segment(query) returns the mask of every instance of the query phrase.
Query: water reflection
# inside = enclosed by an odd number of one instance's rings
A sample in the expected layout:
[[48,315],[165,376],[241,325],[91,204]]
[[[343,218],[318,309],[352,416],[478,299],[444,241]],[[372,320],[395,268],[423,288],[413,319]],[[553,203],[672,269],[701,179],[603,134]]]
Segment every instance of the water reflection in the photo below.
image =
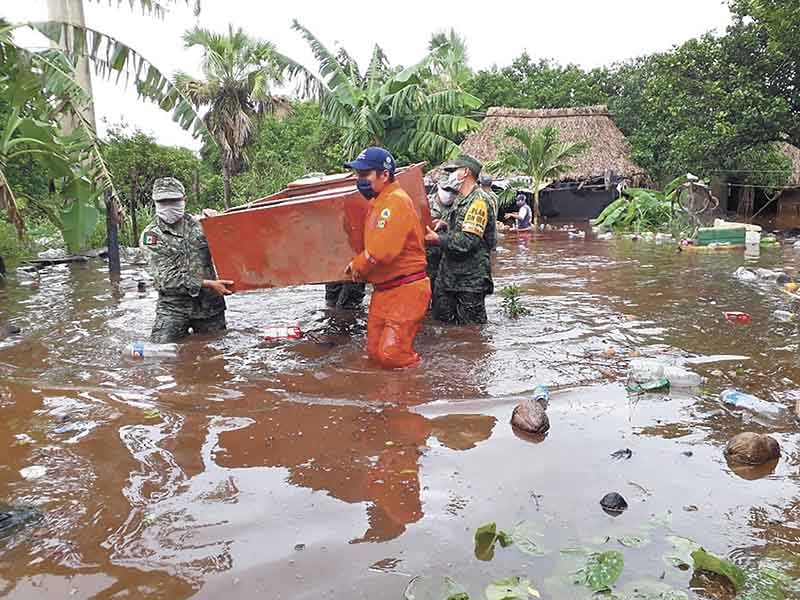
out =
[[448,415],[430,419],[402,408],[389,408],[381,410],[350,406],[312,405],[289,403],[256,419],[247,427],[222,433],[214,461],[223,468],[284,467],[289,470],[288,483],[324,493],[348,503],[367,503],[368,526],[365,532],[350,542],[387,541],[400,536],[409,524],[419,521],[424,515],[420,497],[420,463],[427,450],[429,438],[434,438],[448,448],[461,451],[473,448],[476,444],[489,438],[496,421],[494,417],[483,415]]

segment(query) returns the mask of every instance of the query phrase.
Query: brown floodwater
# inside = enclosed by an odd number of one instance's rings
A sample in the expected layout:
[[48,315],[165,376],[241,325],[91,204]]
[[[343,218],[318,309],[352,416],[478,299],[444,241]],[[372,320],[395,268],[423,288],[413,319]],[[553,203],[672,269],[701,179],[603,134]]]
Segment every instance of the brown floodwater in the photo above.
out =
[[[531,314],[512,321],[502,313],[499,293],[488,299],[489,324],[484,327],[445,327],[426,321],[417,340],[422,366],[406,371],[382,372],[363,357],[366,311],[341,315],[325,310],[322,286],[245,293],[230,298],[226,334],[183,343],[179,359],[134,361],[126,356],[131,341],[146,339],[154,316],[155,293],[135,293],[141,267],[127,265],[121,285],[110,285],[102,261],[16,273],[0,285],[0,322],[17,324],[24,333],[0,341],[0,501],[39,508],[43,518],[0,540],[0,595],[12,598],[242,598],[400,598],[413,576],[453,577],[478,598],[490,580],[516,575],[527,577],[545,598],[584,598],[588,593],[562,581],[564,547],[624,551],[625,565],[618,589],[645,579],[668,584],[694,598],[728,598],[718,582],[667,565],[668,536],[685,536],[746,568],[769,565],[800,579],[800,456],[794,406],[800,395],[797,324],[777,322],[772,311],[791,308],[790,298],[769,281],[742,282],[731,275],[742,264],[796,272],[800,259],[789,246],[747,263],[741,252],[677,252],[674,246],[624,240],[569,239],[564,231],[535,238],[505,235],[495,256],[496,288],[516,283]],[[624,389],[631,353],[676,358],[740,355],[748,358],[692,366],[708,380],[703,388],[635,396]],[[512,547],[497,550],[492,562],[479,562],[472,553],[475,528],[493,520],[506,531],[525,519],[538,529],[544,556],[529,556]],[[778,464],[759,469],[730,468],[722,454],[726,441],[741,430],[771,433],[784,451]],[[509,425],[512,408],[541,382],[551,387],[550,434],[538,442],[516,436]],[[718,392],[732,386],[786,406],[784,415],[771,419],[721,406]],[[300,325],[307,336],[295,342],[264,343],[260,332],[272,325]],[[630,508],[616,519],[602,511],[598,500],[613,490],[625,496]],[[721,314],[729,310],[751,312],[751,326],[728,325]],[[24,479],[19,471],[35,465],[46,469],[40,478]],[[629,447],[631,459],[613,460],[611,453]],[[633,549],[617,540],[640,539]]]

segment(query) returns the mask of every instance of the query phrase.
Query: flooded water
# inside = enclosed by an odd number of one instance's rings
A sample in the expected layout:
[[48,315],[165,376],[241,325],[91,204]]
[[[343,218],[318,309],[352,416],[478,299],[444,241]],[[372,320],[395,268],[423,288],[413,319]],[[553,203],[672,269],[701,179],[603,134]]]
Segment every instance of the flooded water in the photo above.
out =
[[[128,267],[121,286],[110,286],[102,262],[46,268],[37,275],[18,273],[0,286],[0,321],[18,325],[24,332],[0,343],[0,501],[39,508],[43,518],[0,540],[0,597],[27,598],[339,598],[400,599],[412,576],[452,576],[478,598],[489,581],[514,575],[527,577],[545,598],[583,598],[589,593],[558,580],[564,547],[623,550],[626,564],[617,588],[643,579],[665,583],[694,597],[729,598],[717,583],[667,565],[668,536],[685,536],[745,567],[767,564],[800,578],[800,457],[794,405],[800,394],[797,324],[777,322],[772,311],[790,308],[790,298],[771,283],[737,281],[731,274],[746,261],[740,252],[701,253],[641,242],[570,239],[557,231],[536,239],[506,235],[494,259],[496,288],[517,283],[531,315],[512,320],[503,315],[498,294],[489,299],[490,324],[482,328],[453,328],[426,322],[416,343],[423,365],[410,371],[382,372],[363,357],[366,313],[333,314],[325,310],[321,286],[240,294],[230,299],[226,335],[186,342],[178,360],[134,361],[125,354],[130,343],[147,337],[154,316],[155,294],[137,295],[138,267]],[[630,358],[638,354],[684,358],[737,354],[749,358],[692,367],[709,380],[703,388],[637,396],[625,392],[624,381]],[[491,520],[507,531],[525,519],[540,531],[543,557],[499,548],[492,562],[478,562],[473,553],[474,530]],[[727,440],[740,431],[771,433],[783,447],[779,464],[759,470],[729,467],[722,453]],[[516,436],[509,425],[510,411],[540,383],[551,385],[550,434],[538,443]],[[735,387],[786,406],[785,414],[773,419],[729,409],[717,402],[720,390]],[[752,265],[795,272],[799,263],[790,249],[765,251]],[[307,336],[297,342],[265,343],[259,333],[270,325],[300,325]],[[625,496],[630,508],[617,519],[603,513],[598,500],[613,490]],[[728,325],[722,315],[729,310],[752,313],[751,326]],[[39,466],[44,476],[24,479],[20,470]],[[628,448],[630,460],[613,460],[610,454]],[[618,542],[633,536],[642,542],[632,549]]]

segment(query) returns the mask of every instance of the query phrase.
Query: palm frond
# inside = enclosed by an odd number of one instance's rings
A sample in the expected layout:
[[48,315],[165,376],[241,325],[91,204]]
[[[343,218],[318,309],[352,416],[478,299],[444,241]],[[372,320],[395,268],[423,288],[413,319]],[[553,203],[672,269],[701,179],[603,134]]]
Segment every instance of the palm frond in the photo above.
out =
[[[143,14],[150,15],[163,19],[169,10],[169,5],[178,4],[178,0],[166,0],[160,2],[156,0],[108,0],[108,5],[111,6],[116,3],[118,8],[127,3],[132,11],[138,6],[141,8]],[[193,12],[194,16],[198,16],[201,11],[201,0],[185,0],[186,6],[193,5]],[[95,0],[100,4],[103,0]]]
[[155,102],[163,109],[173,112],[173,118],[183,129],[190,130],[197,136],[202,136],[206,142],[214,143],[199,115],[195,111],[191,103],[170,80],[148,60],[132,48],[112,37],[90,28],[80,27],[67,22],[49,21],[50,22],[20,24],[15,27],[30,27],[36,29],[52,41],[60,45],[70,41],[68,54],[69,58],[85,57],[93,63],[97,74],[106,78],[116,77],[118,81],[124,76],[126,84],[133,78],[140,96]]

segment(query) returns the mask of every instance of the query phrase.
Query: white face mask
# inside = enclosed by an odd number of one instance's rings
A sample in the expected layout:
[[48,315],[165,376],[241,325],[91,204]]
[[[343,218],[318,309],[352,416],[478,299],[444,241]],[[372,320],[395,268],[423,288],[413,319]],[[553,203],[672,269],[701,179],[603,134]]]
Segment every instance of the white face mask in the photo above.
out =
[[182,219],[185,213],[185,200],[181,200],[178,202],[156,202],[156,216],[169,224],[173,224]]
[[447,187],[454,189],[460,189],[466,177],[467,176],[458,177],[459,170],[454,170],[449,174],[448,178]]
[[437,192],[439,201],[443,206],[449,206],[453,203],[458,193],[451,190],[447,190],[439,188]]

